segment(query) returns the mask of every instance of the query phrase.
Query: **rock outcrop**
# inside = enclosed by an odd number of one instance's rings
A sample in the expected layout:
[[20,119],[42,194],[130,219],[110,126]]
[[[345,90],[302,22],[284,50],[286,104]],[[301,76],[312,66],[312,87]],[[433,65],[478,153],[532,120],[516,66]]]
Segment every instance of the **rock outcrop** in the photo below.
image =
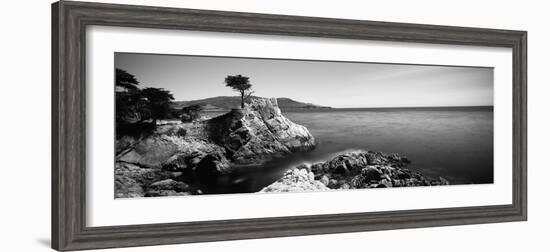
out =
[[[387,154],[379,152],[365,151],[355,151],[339,155],[328,161],[317,163],[310,165],[301,165],[295,168],[313,174],[315,182],[319,182],[330,189],[349,189],[372,188],[402,187],[423,186],[447,185],[451,184],[447,180],[441,177],[437,179],[428,178],[420,173],[404,168],[410,162],[407,158],[399,156],[398,154]],[[285,192],[284,188],[298,188],[292,191],[300,191],[302,182],[297,182],[293,185],[293,180],[285,180],[285,187],[284,187],[280,187],[281,181],[276,182],[263,189],[272,192]],[[293,171],[293,168],[286,173]],[[312,191],[310,190],[301,190],[304,191]]]
[[305,151],[315,148],[315,143],[314,138],[305,127],[292,122],[282,115],[275,98],[271,99],[254,99],[243,109],[235,109],[227,114],[212,119],[206,122],[208,134],[211,140],[221,146],[227,151],[233,162],[240,163],[251,163],[260,162],[271,157],[283,155],[298,151]]
[[302,169],[294,168],[296,169],[291,169],[286,172],[283,177],[276,182],[262,189],[260,192],[264,193],[269,192],[297,192],[320,191],[325,191],[330,189],[321,182],[314,179],[315,175],[311,172],[306,169]]
[[202,194],[202,191],[196,187],[193,187],[181,181],[176,180],[181,178],[181,172],[171,172],[159,169],[146,168],[123,162],[116,162],[115,166],[115,198],[128,198],[150,196],[170,196],[179,195]]
[[305,127],[294,123],[284,117],[278,107],[276,99],[263,99],[255,98],[242,109],[235,109],[228,113],[208,120],[201,120],[189,123],[162,123],[157,125],[154,131],[146,136],[134,137],[126,136],[117,140],[116,147],[117,156],[115,173],[116,197],[131,197],[200,194],[200,187],[215,179],[218,175],[231,172],[234,164],[251,164],[258,165],[276,156],[283,156],[294,152],[310,150],[315,147],[315,141],[313,137]]

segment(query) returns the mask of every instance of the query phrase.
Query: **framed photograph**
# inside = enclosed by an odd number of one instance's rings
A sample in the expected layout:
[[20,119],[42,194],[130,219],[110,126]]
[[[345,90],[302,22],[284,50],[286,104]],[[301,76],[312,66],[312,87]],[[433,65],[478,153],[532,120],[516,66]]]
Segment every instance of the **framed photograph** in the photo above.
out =
[[526,59],[527,31],[518,31],[291,16],[62,1],[52,5],[52,247],[57,250],[74,250],[380,230],[527,220],[527,72]]

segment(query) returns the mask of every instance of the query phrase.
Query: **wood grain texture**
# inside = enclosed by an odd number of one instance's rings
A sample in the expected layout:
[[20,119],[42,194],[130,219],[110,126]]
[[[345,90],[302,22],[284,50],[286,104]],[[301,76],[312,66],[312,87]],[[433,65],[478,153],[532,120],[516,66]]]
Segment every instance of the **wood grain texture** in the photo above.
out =
[[[52,5],[52,248],[59,250],[73,250],[182,243],[209,241],[350,232],[515,221],[527,220],[527,32],[519,31],[427,25],[289,16],[122,5],[61,1]],[[85,28],[89,25],[96,25],[191,30],[336,38],[485,46],[492,47],[507,47],[513,49],[513,186],[511,205],[359,213],[231,220],[103,227],[85,227],[86,208],[85,187],[86,156],[85,101]]]

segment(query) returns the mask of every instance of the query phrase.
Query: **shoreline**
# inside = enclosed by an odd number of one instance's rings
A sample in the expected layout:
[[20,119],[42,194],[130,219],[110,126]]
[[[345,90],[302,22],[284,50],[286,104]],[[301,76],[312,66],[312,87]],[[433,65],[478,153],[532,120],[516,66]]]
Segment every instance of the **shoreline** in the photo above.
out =
[[[410,163],[408,159],[398,154],[388,154],[355,148],[329,152],[324,148],[327,155],[308,163],[306,159],[295,159],[296,162],[276,167],[265,164],[278,156],[290,160],[292,155],[310,155],[317,147],[317,142],[303,121],[291,120],[283,115],[275,99],[255,99],[243,109],[234,109],[226,113],[216,111],[219,115],[212,117],[201,116],[190,123],[176,120],[157,120],[154,131],[139,137],[126,136],[116,140],[116,150],[126,150],[116,159],[115,178],[115,198],[238,193],[301,191],[316,191],[348,189],[448,185],[449,181],[440,177],[436,179],[425,176],[419,172],[404,168]],[[235,167],[240,165],[245,167],[250,166],[250,170],[240,174]],[[299,111],[311,112],[320,111],[318,108]]]
[[404,168],[411,162],[405,157],[403,157],[398,154],[391,154],[362,150],[359,150],[351,152],[343,153],[327,161],[315,163],[310,165],[304,164],[299,165],[286,171],[281,179],[265,187],[260,191],[261,193],[280,192],[295,192],[341,190],[398,187],[435,186],[450,185],[449,181],[442,177],[436,179],[425,176],[419,172]]

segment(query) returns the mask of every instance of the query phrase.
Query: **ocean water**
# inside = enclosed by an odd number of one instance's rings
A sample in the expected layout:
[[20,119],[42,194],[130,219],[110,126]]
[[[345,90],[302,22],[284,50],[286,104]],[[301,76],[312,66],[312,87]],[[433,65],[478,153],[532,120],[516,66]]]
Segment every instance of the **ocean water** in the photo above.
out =
[[453,184],[480,184],[493,182],[493,107],[462,107],[460,108],[406,108],[384,109],[346,109],[319,111],[283,111],[283,114],[293,122],[306,126],[316,139],[317,147],[311,152],[293,155],[284,159],[274,160],[261,167],[245,167],[229,177],[221,177],[212,193],[255,192],[279,179],[287,169],[301,163],[312,163],[329,159],[337,154],[351,150],[361,149],[400,154],[409,158],[412,162],[407,168],[418,171],[429,177],[437,178],[441,175]]

